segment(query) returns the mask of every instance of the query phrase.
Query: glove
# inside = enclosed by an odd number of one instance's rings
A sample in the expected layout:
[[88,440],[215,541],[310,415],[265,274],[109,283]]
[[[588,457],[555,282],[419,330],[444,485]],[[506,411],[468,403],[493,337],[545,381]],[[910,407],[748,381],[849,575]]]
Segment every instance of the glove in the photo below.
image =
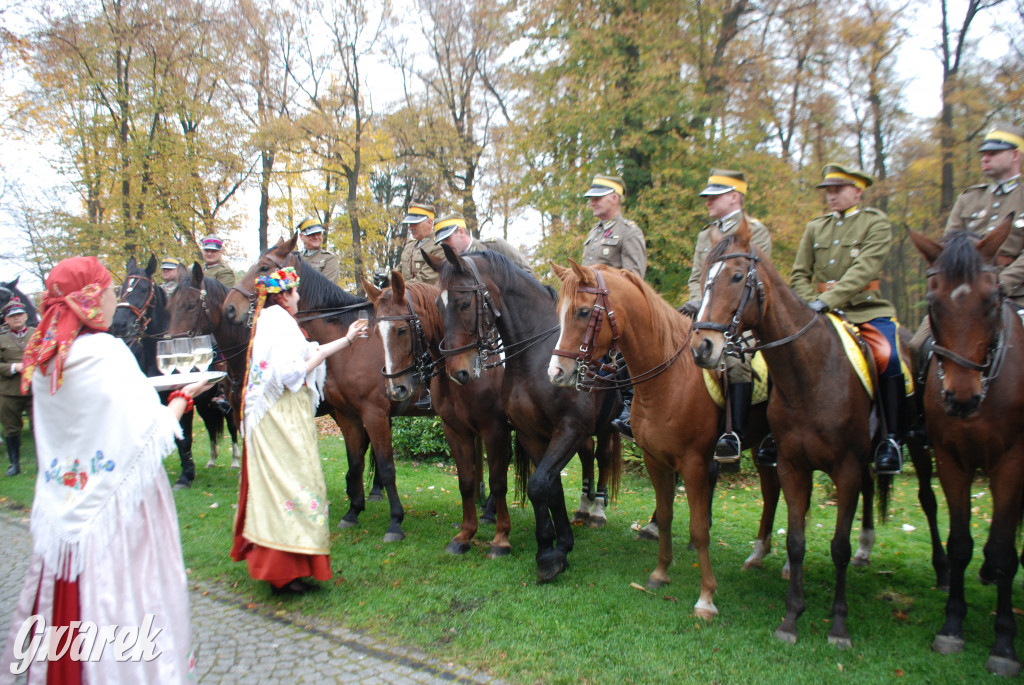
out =
[[818,299],[809,303],[810,308],[817,314],[823,314],[829,311],[829,307],[823,300]]
[[680,309],[680,312],[687,316],[691,318],[695,318],[699,310],[699,305],[691,301],[687,301]]

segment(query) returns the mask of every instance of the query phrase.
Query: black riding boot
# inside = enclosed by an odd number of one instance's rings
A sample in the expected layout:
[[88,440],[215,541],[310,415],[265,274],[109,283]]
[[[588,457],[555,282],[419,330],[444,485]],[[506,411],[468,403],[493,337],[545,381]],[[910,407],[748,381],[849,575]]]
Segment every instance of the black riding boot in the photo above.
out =
[[623,404],[623,408],[619,416],[611,422],[612,426],[623,435],[631,439],[634,437],[630,423],[631,406],[634,394],[634,387],[631,385],[620,388]]
[[904,422],[901,421],[901,408],[905,401],[905,389],[904,378],[902,374],[894,377],[879,379],[879,398],[884,416],[888,433],[885,439],[878,446],[875,453],[875,472],[879,475],[894,475],[901,473],[902,461],[902,447],[900,441],[901,432]]
[[906,439],[908,443],[913,443],[927,446],[930,442],[927,432],[923,412],[922,400],[924,387],[927,377],[929,363],[934,341],[930,335],[922,345],[917,355],[917,365],[918,371],[915,380],[915,395],[913,403],[913,423],[906,432]]
[[20,474],[20,444],[21,440],[20,435],[11,436],[5,437],[5,441],[10,462],[10,466],[5,473],[6,476],[14,476]]
[[749,421],[749,415],[753,391],[753,382],[743,382],[741,383],[730,383],[728,390],[728,399],[731,415],[732,431],[724,434],[720,437],[715,448],[714,459],[721,463],[734,463],[739,461],[742,447],[742,443]]
[[414,402],[414,406],[418,409],[425,411],[433,411],[431,396],[430,398],[429,390],[425,390],[422,398]]
[[778,453],[776,444],[773,436],[770,432],[762,441],[755,455],[755,464],[762,466],[775,467],[777,464],[777,457]]
[[195,466],[190,447],[184,448],[179,442],[179,452],[182,469],[182,473],[172,487],[173,490],[178,490],[190,488],[195,476]]

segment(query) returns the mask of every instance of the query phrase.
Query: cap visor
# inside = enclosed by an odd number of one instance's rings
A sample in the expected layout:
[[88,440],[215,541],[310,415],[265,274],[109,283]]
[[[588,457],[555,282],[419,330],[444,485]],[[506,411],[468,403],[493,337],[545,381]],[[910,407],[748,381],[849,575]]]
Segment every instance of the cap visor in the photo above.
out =
[[316,234],[323,233],[323,227],[316,227],[314,228],[306,229],[302,234],[306,236],[314,235]]
[[605,186],[598,186],[594,185],[582,195],[585,197],[602,197],[615,192],[613,189]]
[[699,193],[699,196],[714,196],[723,194],[735,190],[733,187],[719,184],[709,184],[706,188]]
[[833,178],[835,179],[828,179],[824,180],[815,187],[818,188],[823,188],[835,186],[856,185],[848,181],[841,179]]
[[981,152],[1000,151],[1013,149],[1017,148],[1013,144],[1006,142],[995,140],[989,140],[982,143],[982,145],[977,149]]
[[407,214],[400,223],[407,224],[415,224],[425,220],[429,217],[419,214]]
[[436,233],[434,239],[434,243],[438,244],[452,235],[455,231],[457,227],[452,227],[446,228]]

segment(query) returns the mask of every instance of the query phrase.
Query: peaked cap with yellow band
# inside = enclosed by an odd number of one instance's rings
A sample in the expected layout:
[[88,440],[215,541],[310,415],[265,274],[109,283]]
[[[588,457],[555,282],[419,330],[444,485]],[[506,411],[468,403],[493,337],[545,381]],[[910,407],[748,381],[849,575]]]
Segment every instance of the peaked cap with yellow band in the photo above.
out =
[[591,187],[584,193],[584,197],[602,197],[613,192],[617,193],[623,198],[625,194],[625,185],[622,177],[597,174],[593,179]]
[[174,257],[167,256],[163,260],[161,264],[161,269],[176,269],[185,265],[182,260]]
[[324,227],[318,219],[314,217],[306,217],[298,224],[297,229],[298,232],[303,235],[310,235],[324,232]]
[[862,190],[872,185],[874,181],[872,177],[861,170],[851,166],[844,166],[836,164],[828,164],[823,169],[823,181],[817,185],[817,188],[824,188],[832,186],[852,185]]
[[433,205],[413,202],[411,202],[406,214],[401,223],[406,224],[415,224],[428,219],[433,220],[435,217],[435,209]]
[[984,141],[979,148],[979,152],[994,152],[1012,149],[1017,149],[1024,152],[1024,127],[1014,126],[1007,123],[998,123],[993,130],[986,134]]
[[434,242],[436,244],[448,238],[460,227],[468,229],[466,220],[462,214],[457,212],[453,212],[443,216],[439,219],[435,225]]
[[732,191],[736,191],[742,195],[746,196],[748,189],[748,185],[742,172],[724,169],[713,169],[707,182],[707,186],[698,194],[701,196],[710,196],[721,195]]

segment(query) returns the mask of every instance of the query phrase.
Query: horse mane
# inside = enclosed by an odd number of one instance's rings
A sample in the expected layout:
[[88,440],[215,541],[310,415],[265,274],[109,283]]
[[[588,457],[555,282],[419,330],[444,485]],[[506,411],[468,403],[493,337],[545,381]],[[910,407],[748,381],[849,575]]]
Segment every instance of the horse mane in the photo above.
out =
[[215,298],[217,305],[222,304],[229,291],[229,288],[215,278],[209,277],[203,277],[203,286],[209,296],[213,296]]
[[[298,252],[292,252],[299,264],[298,270],[300,278],[299,288],[301,293],[300,312],[340,310],[354,305],[367,304],[367,299],[358,297],[349,293],[325,277],[302,258]],[[341,312],[323,318],[330,322],[339,322],[343,325],[348,325],[357,317],[353,307],[353,310]]]
[[440,331],[443,335],[444,327],[439,308],[434,304],[439,290],[436,286],[413,282],[405,284],[406,294],[406,299],[411,302],[416,313],[425,331]]
[[[491,274],[495,281],[507,282],[517,279],[523,279],[529,284],[546,293],[554,303],[558,298],[558,293],[551,287],[543,284],[527,271],[517,265],[499,252],[489,251],[475,252],[462,256],[463,259],[472,258],[479,258],[487,261],[491,266]],[[455,275],[454,267],[446,261],[441,270],[439,280],[439,288],[444,289],[450,286]]]
[[976,248],[978,237],[969,232],[957,230],[949,233],[943,239],[943,249],[931,267],[945,279],[950,280],[972,282],[983,269],[985,265],[984,260]]

